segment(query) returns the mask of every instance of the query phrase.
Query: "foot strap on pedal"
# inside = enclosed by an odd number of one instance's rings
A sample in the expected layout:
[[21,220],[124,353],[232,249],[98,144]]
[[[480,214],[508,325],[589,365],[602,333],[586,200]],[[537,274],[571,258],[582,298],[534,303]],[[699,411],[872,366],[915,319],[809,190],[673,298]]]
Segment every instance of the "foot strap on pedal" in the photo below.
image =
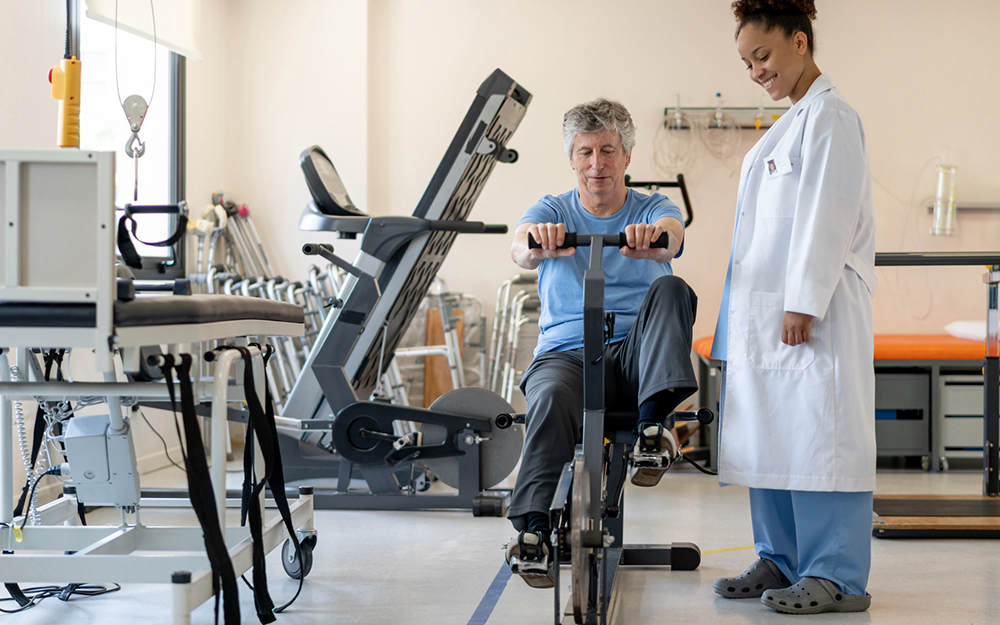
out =
[[639,453],[644,454],[660,454],[662,450],[663,425],[658,423],[653,423],[641,428],[638,434],[638,443]]

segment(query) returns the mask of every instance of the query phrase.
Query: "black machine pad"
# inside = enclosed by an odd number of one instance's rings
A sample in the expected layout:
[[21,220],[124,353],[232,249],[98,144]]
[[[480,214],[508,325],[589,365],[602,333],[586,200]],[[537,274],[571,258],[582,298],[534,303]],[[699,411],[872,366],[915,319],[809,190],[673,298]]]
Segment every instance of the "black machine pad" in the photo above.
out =
[[205,295],[148,297],[125,302],[116,300],[114,307],[114,324],[119,327],[132,327],[189,324],[242,320],[262,320],[302,324],[304,320],[304,313],[301,306],[259,298],[227,295]]

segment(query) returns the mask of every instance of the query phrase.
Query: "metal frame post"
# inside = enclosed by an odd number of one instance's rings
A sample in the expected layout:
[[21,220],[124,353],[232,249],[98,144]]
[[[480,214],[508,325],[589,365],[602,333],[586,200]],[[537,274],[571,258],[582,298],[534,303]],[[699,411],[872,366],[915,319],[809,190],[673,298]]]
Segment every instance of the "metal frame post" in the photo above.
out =
[[584,275],[583,295],[584,301],[584,409],[583,444],[590,480],[590,506],[589,517],[599,524],[601,517],[601,501],[604,435],[605,393],[604,330],[604,291],[605,273],[602,267],[603,237],[594,236],[591,241],[590,252],[590,264]]
[[1000,496],[1000,301],[1000,265],[991,265],[991,270],[983,277],[988,286],[987,335],[984,374],[984,404],[983,491],[984,495],[993,497]]

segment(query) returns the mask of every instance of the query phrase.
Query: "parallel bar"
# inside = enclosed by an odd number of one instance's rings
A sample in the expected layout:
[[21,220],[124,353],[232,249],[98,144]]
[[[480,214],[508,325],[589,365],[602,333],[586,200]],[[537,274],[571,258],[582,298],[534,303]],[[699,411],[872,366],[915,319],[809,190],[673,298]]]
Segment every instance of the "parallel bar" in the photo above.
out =
[[[169,389],[165,383],[145,382],[130,382],[126,383],[110,382],[0,382],[0,395],[15,399],[22,398],[29,402],[35,397],[54,399],[86,397],[93,396],[134,397],[141,401],[148,399],[169,399]],[[196,401],[204,402],[212,398],[212,384],[199,382],[195,386]],[[230,388],[230,398],[234,400],[242,399],[243,387]]]
[[902,253],[876,253],[875,258],[875,266],[959,266],[996,265],[1000,264],[1000,253],[994,252],[904,252]]

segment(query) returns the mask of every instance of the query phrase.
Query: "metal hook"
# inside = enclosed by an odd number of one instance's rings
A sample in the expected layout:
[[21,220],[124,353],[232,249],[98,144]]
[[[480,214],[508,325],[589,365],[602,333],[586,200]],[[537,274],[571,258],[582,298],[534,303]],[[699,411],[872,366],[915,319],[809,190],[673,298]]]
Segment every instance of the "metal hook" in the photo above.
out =
[[[145,143],[139,140],[137,132],[133,132],[126,144],[125,150],[127,155],[131,158],[139,158],[144,154],[145,148]],[[133,150],[133,144],[138,142],[139,144],[137,148]]]
[[[133,158],[137,158],[143,155],[145,147],[143,142],[139,140],[138,134],[149,106],[142,97],[137,95],[132,95],[127,98],[123,104],[123,108],[129,122],[132,132],[131,136],[126,144],[126,152],[129,157]],[[139,143],[138,150],[132,147],[135,142]]]

